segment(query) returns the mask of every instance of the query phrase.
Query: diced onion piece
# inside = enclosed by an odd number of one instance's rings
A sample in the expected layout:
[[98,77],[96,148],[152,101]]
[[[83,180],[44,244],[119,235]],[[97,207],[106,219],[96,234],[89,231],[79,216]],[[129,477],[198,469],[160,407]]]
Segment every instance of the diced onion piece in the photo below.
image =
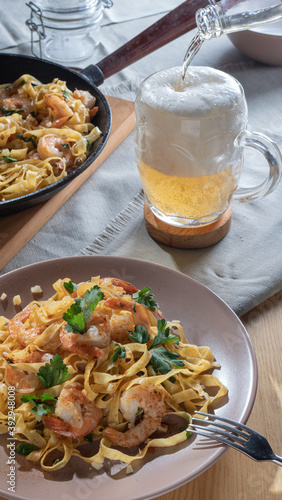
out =
[[13,304],[16,306],[21,304],[21,299],[20,295],[17,295],[13,297]]

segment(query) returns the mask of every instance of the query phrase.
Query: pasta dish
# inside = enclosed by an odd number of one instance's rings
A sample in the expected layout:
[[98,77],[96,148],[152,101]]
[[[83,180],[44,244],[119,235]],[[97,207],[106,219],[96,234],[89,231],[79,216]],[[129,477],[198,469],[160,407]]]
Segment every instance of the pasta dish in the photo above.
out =
[[[129,464],[144,457],[150,448],[167,448],[186,441],[189,436],[187,428],[195,411],[204,411],[227,394],[227,390],[212,371],[219,366],[209,347],[200,347],[187,343],[180,321],[169,322],[165,319],[149,288],[137,289],[134,285],[118,279],[97,276],[88,281],[77,284],[68,278],[60,279],[53,284],[56,293],[47,300],[34,300],[11,319],[0,316],[0,433],[11,433],[17,442],[16,451],[26,456],[29,461],[39,462],[44,471],[55,471],[64,467],[73,455],[99,469],[107,459]],[[181,427],[170,429],[169,420],[171,416],[181,421]],[[12,390],[15,401],[12,411],[9,403]],[[83,444],[91,448],[85,454]]]
[[11,84],[0,85],[0,202],[19,197],[31,193],[56,182],[64,177],[83,163],[89,154],[91,146],[103,134],[91,121],[97,112],[96,98],[87,91],[77,90],[73,92],[69,90],[65,82],[55,78],[51,83],[43,84],[31,75],[24,74]]

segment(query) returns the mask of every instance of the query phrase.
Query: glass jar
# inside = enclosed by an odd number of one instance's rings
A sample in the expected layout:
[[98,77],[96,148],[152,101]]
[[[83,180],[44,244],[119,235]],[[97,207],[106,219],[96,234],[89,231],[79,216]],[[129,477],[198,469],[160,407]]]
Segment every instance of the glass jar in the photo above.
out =
[[[91,56],[99,40],[99,31],[103,15],[104,7],[109,8],[113,4],[111,0],[67,0],[37,0],[36,5],[33,1],[27,4],[31,10],[31,15],[27,23],[31,31],[31,37],[32,53],[37,56],[68,64],[82,60]],[[35,33],[37,34],[39,45],[39,54],[35,53]]]

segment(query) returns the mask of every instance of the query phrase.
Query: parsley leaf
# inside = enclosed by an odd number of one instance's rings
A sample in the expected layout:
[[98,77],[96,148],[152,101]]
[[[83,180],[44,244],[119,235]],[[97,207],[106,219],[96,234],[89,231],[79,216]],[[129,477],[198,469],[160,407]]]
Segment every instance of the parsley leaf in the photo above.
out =
[[171,352],[164,348],[165,347],[160,346],[150,350],[150,352],[152,355],[150,362],[152,365],[155,372],[156,373],[164,374],[169,372],[172,368],[172,366],[180,368],[184,366],[184,361],[177,359],[181,356],[177,353]]
[[34,148],[37,148],[36,137],[34,136],[24,137],[21,133],[17,133],[17,138],[21,139],[22,140],[27,143],[27,142],[31,142],[33,144]]
[[60,145],[66,149],[70,149],[70,145],[67,143],[63,143]]
[[56,398],[50,394],[42,394],[41,396],[37,397],[34,395],[27,394],[29,395],[23,395],[21,399],[21,403],[26,403],[30,402],[34,405],[33,406],[31,410],[34,414],[35,413],[40,416],[46,415],[49,413],[53,413],[55,409],[55,406],[51,403],[46,403],[46,401],[56,401]]
[[64,95],[65,100],[67,100],[69,96],[69,93],[68,92],[64,90],[63,93],[63,97]]
[[179,342],[179,337],[177,336],[170,336],[171,331],[171,327],[166,327],[167,323],[165,319],[159,319],[157,323],[158,332],[152,344],[150,349],[152,349],[162,344],[164,344],[170,342]]
[[16,453],[21,454],[26,456],[30,454],[35,448],[33,444],[31,443],[19,443],[16,447],[15,449]]
[[63,314],[63,318],[67,323],[64,329],[68,332],[72,332],[76,334],[81,334],[85,333],[86,329],[86,325],[88,320],[98,304],[101,299],[105,298],[103,292],[101,292],[101,288],[96,285],[89,290],[91,291],[86,291],[83,298],[77,298],[68,310]]
[[154,295],[151,293],[149,293],[151,289],[147,287],[133,294],[132,295],[133,300],[134,300],[139,303],[145,305],[143,306],[149,309],[149,310],[153,311],[158,307],[158,303],[153,299]]
[[71,280],[69,282],[65,282],[63,283],[64,287],[68,292],[72,294],[74,291],[78,289],[78,285]]
[[149,333],[144,326],[138,325],[136,325],[134,331],[134,332],[129,331],[129,337],[133,342],[143,344],[147,343],[150,339],[150,335]]
[[90,443],[94,442],[93,441],[93,434],[92,432],[90,433],[83,438],[88,441]]
[[10,156],[2,156],[2,159],[7,163],[17,162],[17,159],[9,157]]
[[49,388],[58,385],[62,383],[69,377],[68,370],[67,366],[64,364],[62,359],[60,355],[57,354],[51,358],[50,363],[46,363],[42,368],[41,366],[36,376],[42,384],[43,384],[45,388]]
[[114,362],[119,358],[124,358],[126,354],[126,350],[125,350],[124,346],[122,346],[118,344],[114,344],[115,350],[114,349],[114,354],[110,356],[110,359]]
[[187,439],[190,438],[191,434],[188,430],[186,433],[186,437]]
[[2,111],[4,116],[9,116],[15,113],[22,114],[24,113],[24,109],[8,109],[4,107],[3,106]]

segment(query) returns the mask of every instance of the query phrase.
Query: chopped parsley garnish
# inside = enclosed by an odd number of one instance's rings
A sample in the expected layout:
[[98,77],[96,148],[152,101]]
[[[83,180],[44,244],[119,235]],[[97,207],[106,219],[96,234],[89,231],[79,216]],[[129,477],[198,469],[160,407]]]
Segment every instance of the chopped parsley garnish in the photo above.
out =
[[74,291],[78,289],[78,285],[71,280],[67,282],[65,282],[63,283],[64,287],[68,292],[72,294]]
[[150,362],[155,372],[163,374],[167,373],[174,367],[184,367],[184,362],[178,358],[180,358],[180,354],[169,351],[161,345],[172,342],[179,342],[179,336],[170,336],[171,328],[166,327],[167,323],[165,319],[160,319],[157,323],[158,328],[158,332],[149,350],[152,355]]
[[133,294],[132,297],[134,301],[144,305],[147,308],[152,311],[153,311],[158,307],[158,303],[153,299],[154,295],[151,293],[149,293],[151,289],[147,287],[146,287],[141,290]]
[[17,159],[9,157],[10,156],[2,156],[2,159],[7,163],[17,162]]
[[64,143],[60,145],[66,149],[70,149],[70,145],[68,143]]
[[177,336],[170,336],[171,330],[171,328],[167,327],[166,328],[167,323],[165,319],[159,319],[157,323],[158,331],[158,332],[152,344],[150,349],[152,349],[163,344],[170,342],[179,342],[179,337]]
[[69,95],[69,93],[68,92],[64,90],[63,93],[64,98],[67,99],[68,99]]
[[126,354],[126,351],[124,347],[119,344],[116,344],[115,342],[114,347],[115,347],[114,354],[110,356],[110,359],[114,362],[119,358],[124,358]]
[[152,353],[152,357],[149,363],[153,366],[154,372],[162,374],[168,373],[173,367],[179,368],[184,366],[184,362],[178,358],[180,357],[180,354],[169,351],[162,346],[150,350],[151,355]]
[[87,139],[86,138],[87,147],[86,145],[87,149],[88,151],[91,147],[91,142]]
[[89,434],[85,436],[85,439],[90,443],[94,442],[93,441],[93,433],[89,433]]
[[4,107],[3,106],[2,111],[4,116],[9,116],[15,113],[22,114],[24,113],[24,109],[8,109]]
[[191,434],[188,430],[186,433],[186,437],[187,439],[190,438]]
[[82,334],[86,332],[86,328],[87,322],[93,312],[100,301],[104,299],[104,295],[100,288],[96,285],[89,290],[91,291],[86,291],[83,298],[77,298],[68,310],[63,314],[63,318],[67,323],[65,326],[65,330],[68,332],[72,332],[76,334]]
[[19,443],[16,447],[15,449],[16,453],[27,456],[28,455],[36,449],[32,443]]
[[50,363],[46,363],[42,368],[41,366],[36,376],[39,380],[44,386],[45,388],[49,388],[63,383],[69,376],[67,367],[64,363],[60,355],[57,354],[51,358]]
[[54,404],[47,402],[50,401],[56,401],[56,398],[50,394],[46,393],[47,394],[43,394],[40,396],[30,395],[30,394],[22,396],[21,401],[22,403],[26,403],[30,402],[34,405],[33,406],[31,410],[34,414],[35,413],[40,416],[47,415],[48,413],[52,413],[56,410]]
[[14,85],[7,85],[5,88],[6,91],[10,91],[11,90],[19,87],[25,84],[26,83],[25,80],[22,80],[18,83],[20,84]]
[[25,137],[20,133],[17,133],[17,138],[21,139],[22,140],[27,143],[27,142],[31,142],[33,145],[35,149],[37,146],[36,139],[35,141],[35,136]]
[[136,325],[134,331],[135,332],[129,332],[129,337],[133,342],[143,344],[147,343],[150,339],[150,335],[149,333],[144,326],[138,325]]

